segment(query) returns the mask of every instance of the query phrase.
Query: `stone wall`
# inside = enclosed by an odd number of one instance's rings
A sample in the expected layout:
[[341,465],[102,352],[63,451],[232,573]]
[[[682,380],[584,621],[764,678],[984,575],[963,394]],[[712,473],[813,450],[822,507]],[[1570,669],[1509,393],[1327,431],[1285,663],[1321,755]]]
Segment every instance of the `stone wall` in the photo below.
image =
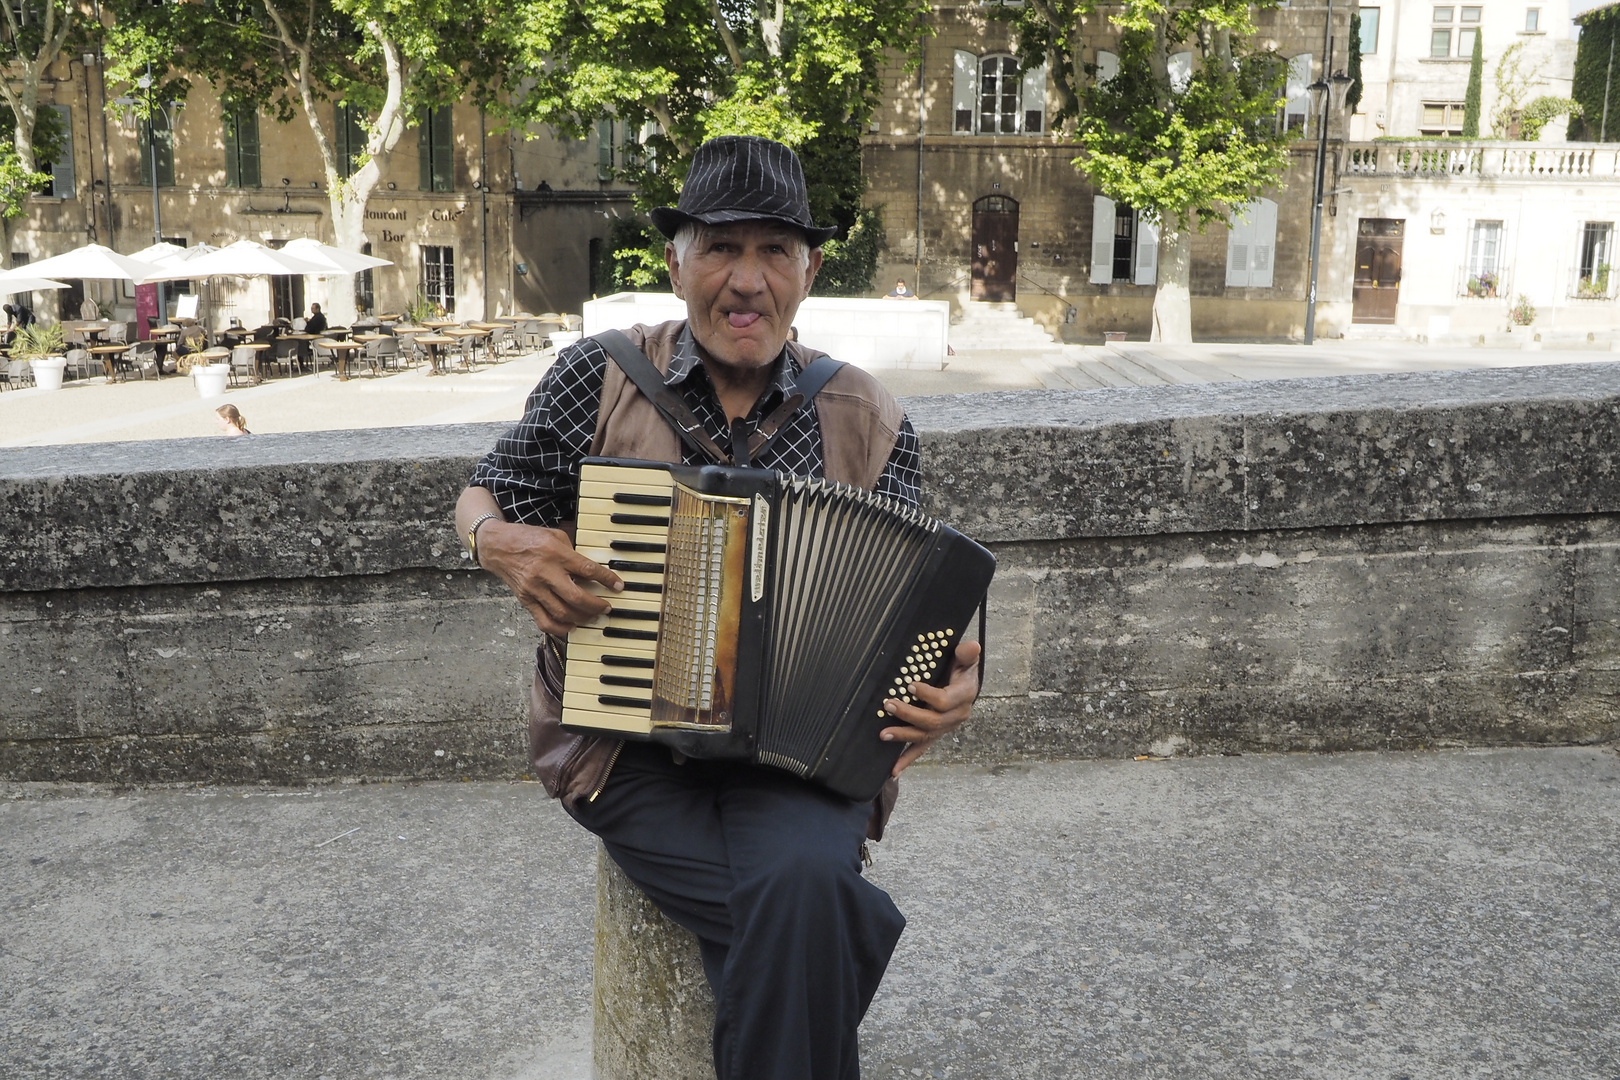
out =
[[[1001,561],[991,608],[990,675],[977,720],[939,754],[956,759],[1599,741],[1615,737],[1620,661],[1620,373],[1606,363],[1538,368],[1079,392],[1027,392],[908,401],[922,440],[929,508],[992,546]],[[18,449],[0,457],[0,777],[81,780],[283,780],[340,775],[439,777],[522,773],[522,712],[535,628],[489,575],[469,569],[448,523],[471,462],[501,430],[477,426]]]

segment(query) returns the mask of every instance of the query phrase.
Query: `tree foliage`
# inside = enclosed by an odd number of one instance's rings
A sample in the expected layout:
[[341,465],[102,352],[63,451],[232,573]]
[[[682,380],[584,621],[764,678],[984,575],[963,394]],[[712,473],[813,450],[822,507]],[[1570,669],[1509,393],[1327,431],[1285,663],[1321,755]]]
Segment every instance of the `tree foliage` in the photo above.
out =
[[1526,62],[1523,41],[1508,46],[1498,61],[1492,74],[1497,97],[1491,115],[1491,130],[1493,138],[1517,138],[1523,110],[1533,89],[1546,85],[1545,80],[1541,78],[1542,66],[1539,62]]
[[[862,249],[847,234],[863,217],[860,137],[878,100],[882,68],[890,52],[912,55],[926,30],[926,0],[807,0],[789,5],[779,0],[533,0],[522,8],[523,29],[518,44],[524,59],[524,92],[514,104],[512,120],[549,124],[565,135],[585,136],[597,120],[611,117],[636,136],[637,148],[615,172],[635,188],[640,211],[675,202],[693,151],[706,139],[725,134],[758,134],[794,146],[804,164],[813,219],[838,228],[848,251]],[[648,288],[662,276],[662,238],[643,227],[644,248],[614,247],[617,280]],[[825,282],[859,273],[859,264],[830,250]],[[633,244],[621,229],[619,243]]]
[[1546,125],[1558,117],[1567,115],[1576,118],[1582,116],[1582,106],[1574,99],[1543,95],[1532,100],[1522,111],[1520,138],[1526,141],[1538,141]]
[[1351,81],[1345,96],[1345,105],[1347,112],[1354,114],[1358,109],[1364,90],[1362,67],[1361,36],[1362,21],[1359,11],[1352,11],[1349,32],[1349,48],[1347,73]]

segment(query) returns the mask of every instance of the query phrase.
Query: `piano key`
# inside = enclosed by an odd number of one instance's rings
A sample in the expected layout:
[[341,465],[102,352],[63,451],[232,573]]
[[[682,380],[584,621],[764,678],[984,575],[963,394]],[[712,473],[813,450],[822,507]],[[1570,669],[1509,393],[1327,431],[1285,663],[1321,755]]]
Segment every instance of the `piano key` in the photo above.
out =
[[577,520],[576,535],[593,532],[599,534],[604,540],[644,538],[661,542],[668,536],[668,521],[662,520],[656,524],[635,523],[616,523],[610,519],[615,515],[598,512],[597,508],[582,504]]
[[564,707],[629,718],[633,720],[650,719],[650,701],[646,706],[626,705],[600,701],[599,697],[610,696],[599,694],[599,689],[594,687],[588,693],[565,689],[564,700]]
[[650,711],[643,717],[633,716],[626,713],[600,712],[580,706],[566,708],[566,722],[572,727],[594,728],[608,732],[645,735],[651,732]]
[[671,506],[673,501],[673,494],[651,494],[639,492],[616,491],[612,497],[612,502],[621,505],[629,505],[663,507]]

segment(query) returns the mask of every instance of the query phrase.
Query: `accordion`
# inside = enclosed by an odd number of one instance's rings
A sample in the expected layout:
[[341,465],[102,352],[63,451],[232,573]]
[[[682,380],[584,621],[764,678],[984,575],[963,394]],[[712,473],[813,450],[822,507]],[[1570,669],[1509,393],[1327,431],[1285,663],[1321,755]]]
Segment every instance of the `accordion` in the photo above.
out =
[[581,469],[575,546],[582,554],[614,570],[625,582],[622,594],[589,584],[613,609],[568,634],[562,725],[572,731],[659,742],[688,757],[747,760],[784,769],[853,799],[870,799],[882,788],[905,744],[882,742],[878,732],[897,723],[883,708],[884,699],[912,700],[909,683],[946,684],[955,651],[994,573],[994,558],[985,548],[911,507],[861,489],[759,469],[587,458]]

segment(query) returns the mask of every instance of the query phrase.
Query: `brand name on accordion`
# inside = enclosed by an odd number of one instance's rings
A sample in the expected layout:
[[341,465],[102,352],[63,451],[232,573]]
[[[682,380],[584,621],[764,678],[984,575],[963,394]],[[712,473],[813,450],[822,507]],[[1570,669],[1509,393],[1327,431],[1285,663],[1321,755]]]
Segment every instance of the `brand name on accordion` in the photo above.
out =
[[766,557],[766,550],[769,528],[769,506],[763,497],[756,494],[753,499],[751,557],[750,575],[752,600],[757,603],[763,598],[765,589]]

